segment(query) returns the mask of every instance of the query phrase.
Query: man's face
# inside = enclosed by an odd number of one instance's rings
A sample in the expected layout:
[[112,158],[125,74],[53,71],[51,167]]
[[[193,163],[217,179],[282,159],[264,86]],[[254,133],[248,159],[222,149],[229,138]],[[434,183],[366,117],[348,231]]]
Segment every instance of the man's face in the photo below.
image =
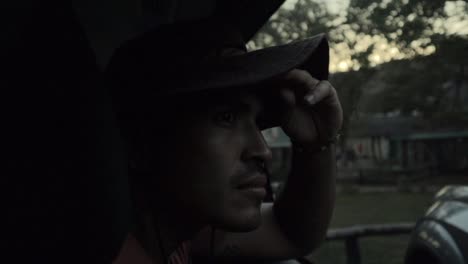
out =
[[271,159],[271,153],[261,133],[261,124],[263,116],[263,109],[262,102],[256,94],[243,92],[211,96],[203,98],[198,97],[188,100],[184,106],[178,109],[171,126],[174,130],[169,147],[168,156],[169,174],[165,183],[168,200],[172,201],[174,206],[190,213],[193,220],[202,222],[233,231],[249,231],[259,226],[261,220],[260,205],[265,195],[266,174],[263,168],[265,162]]

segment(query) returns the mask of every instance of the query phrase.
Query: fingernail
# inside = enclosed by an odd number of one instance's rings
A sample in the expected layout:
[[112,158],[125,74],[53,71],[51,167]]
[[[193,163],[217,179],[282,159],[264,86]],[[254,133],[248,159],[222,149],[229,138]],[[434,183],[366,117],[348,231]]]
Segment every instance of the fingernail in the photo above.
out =
[[313,94],[308,94],[310,95],[307,95],[303,98],[311,105],[313,105],[315,102],[315,98]]

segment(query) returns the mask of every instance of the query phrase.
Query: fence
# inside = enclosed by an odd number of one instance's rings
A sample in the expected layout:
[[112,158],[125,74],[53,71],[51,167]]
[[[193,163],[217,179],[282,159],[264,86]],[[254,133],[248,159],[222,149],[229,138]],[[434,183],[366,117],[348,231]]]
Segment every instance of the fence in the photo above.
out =
[[347,264],[361,264],[361,254],[359,244],[359,238],[363,237],[374,236],[384,236],[406,234],[410,233],[413,229],[415,225],[414,223],[396,223],[392,224],[361,225],[360,225],[343,228],[330,229],[327,234],[327,241],[340,240],[344,240],[346,248]]

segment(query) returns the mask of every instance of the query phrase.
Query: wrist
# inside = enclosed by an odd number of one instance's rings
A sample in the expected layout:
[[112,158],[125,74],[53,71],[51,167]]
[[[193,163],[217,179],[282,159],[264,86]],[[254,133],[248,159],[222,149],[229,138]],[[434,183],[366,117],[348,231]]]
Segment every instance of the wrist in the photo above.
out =
[[302,154],[318,154],[327,150],[333,147],[337,144],[339,140],[340,134],[338,134],[324,141],[318,141],[313,143],[291,140],[293,153],[294,152]]

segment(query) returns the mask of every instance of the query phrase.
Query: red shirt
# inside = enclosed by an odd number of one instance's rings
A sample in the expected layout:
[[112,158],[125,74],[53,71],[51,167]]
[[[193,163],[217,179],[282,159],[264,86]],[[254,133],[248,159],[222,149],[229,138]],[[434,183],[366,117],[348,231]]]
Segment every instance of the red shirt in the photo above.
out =
[[[144,250],[140,243],[137,241],[133,235],[129,234],[123,245],[119,254],[112,264],[153,264],[152,260]],[[191,263],[190,259],[191,245],[190,241],[185,241],[173,252],[170,255],[168,259],[169,264],[189,264]]]

